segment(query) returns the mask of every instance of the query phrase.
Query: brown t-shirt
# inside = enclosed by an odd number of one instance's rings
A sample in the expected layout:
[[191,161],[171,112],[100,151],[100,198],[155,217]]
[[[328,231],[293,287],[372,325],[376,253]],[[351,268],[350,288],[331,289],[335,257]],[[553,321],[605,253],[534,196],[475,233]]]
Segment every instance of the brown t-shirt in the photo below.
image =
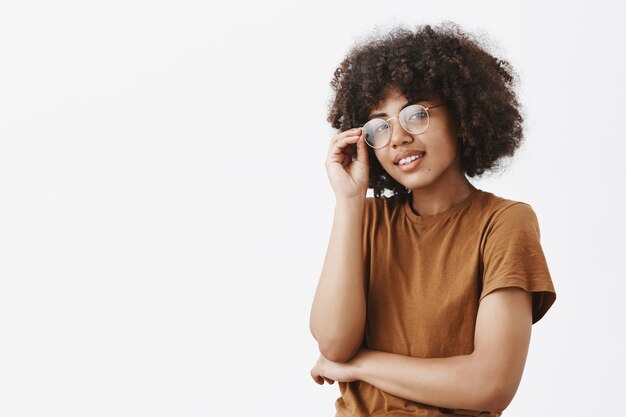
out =
[[[363,240],[367,309],[365,337],[362,346],[374,350],[425,358],[458,356],[473,352],[474,332],[480,300],[495,289],[505,287],[519,287],[532,293],[533,306],[532,323],[539,321],[556,300],[556,294],[540,242],[540,232],[537,218],[530,204],[506,199],[476,188],[462,203],[436,214],[423,217],[414,212],[408,199],[403,205],[386,198],[367,198],[364,213]],[[363,381],[339,383],[341,397],[335,401],[336,417],[387,416],[466,416],[497,417],[502,413],[459,409],[453,410],[416,402],[391,395]]]

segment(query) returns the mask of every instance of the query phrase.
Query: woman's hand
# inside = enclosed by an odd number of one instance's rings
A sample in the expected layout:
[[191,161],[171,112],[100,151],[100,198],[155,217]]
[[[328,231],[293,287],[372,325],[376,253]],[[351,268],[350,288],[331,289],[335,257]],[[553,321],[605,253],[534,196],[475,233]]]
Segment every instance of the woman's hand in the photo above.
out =
[[320,355],[316,364],[311,371],[311,375],[315,382],[323,386],[325,379],[328,384],[332,384],[336,381],[341,382],[352,382],[357,380],[356,375],[356,367],[359,361],[362,360],[368,349],[360,349],[356,356],[349,361],[344,363],[333,362]]
[[[345,131],[332,138],[329,148],[326,164],[327,174],[334,192],[337,198],[349,198],[357,196],[365,196],[367,190],[369,178],[369,166],[367,146],[365,142],[365,135],[362,127]],[[352,160],[353,150],[356,145],[356,159]]]

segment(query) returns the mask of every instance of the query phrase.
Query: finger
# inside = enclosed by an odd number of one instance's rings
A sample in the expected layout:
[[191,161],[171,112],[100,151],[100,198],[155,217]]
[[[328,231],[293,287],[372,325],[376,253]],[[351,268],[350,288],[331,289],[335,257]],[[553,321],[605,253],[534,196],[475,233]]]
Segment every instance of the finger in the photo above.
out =
[[329,378],[325,377],[324,376],[324,380],[329,384],[332,385],[335,381]]
[[313,379],[317,384],[322,385],[323,385],[324,381],[324,379],[319,375],[312,370],[311,373],[311,375]]
[[356,160],[365,164],[365,165],[369,166],[369,161],[368,148],[367,150],[368,145],[366,143],[365,137],[365,133],[363,132],[359,139],[357,143],[357,151]]
[[359,136],[352,136],[354,137],[347,138],[341,141],[329,151],[326,164],[337,163],[344,165],[348,164],[352,161],[352,157],[353,153],[351,148],[347,147],[350,145],[354,146],[358,140]]
[[360,136],[356,135],[355,136],[351,136],[338,140],[332,147],[331,153],[337,155],[344,153],[345,149],[350,145],[355,144],[359,141]]
[[339,133],[332,138],[331,142],[336,141],[349,136],[360,135],[362,129],[360,128],[354,128]]
[[339,139],[331,144],[329,148],[329,153],[334,154],[341,153],[344,148],[350,144],[354,144],[358,141],[360,136],[356,135],[352,135],[347,137]]
[[331,148],[332,147],[336,145],[343,140],[350,137],[356,137],[360,136],[361,132],[361,128],[354,128],[356,129],[352,129],[342,132],[331,139],[329,144]]

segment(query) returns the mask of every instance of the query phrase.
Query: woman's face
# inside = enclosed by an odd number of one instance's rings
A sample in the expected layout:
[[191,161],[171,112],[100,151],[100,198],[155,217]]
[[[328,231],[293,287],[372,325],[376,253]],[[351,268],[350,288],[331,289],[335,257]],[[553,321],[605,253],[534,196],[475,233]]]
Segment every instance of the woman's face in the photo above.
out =
[[[447,106],[441,106],[428,110],[429,124],[427,129],[419,134],[409,134],[401,125],[397,117],[389,121],[391,132],[390,142],[384,148],[374,149],[375,155],[387,173],[401,184],[412,190],[441,186],[457,183],[460,178],[466,179],[461,169],[460,156],[457,143],[456,125]],[[369,112],[370,120],[373,115],[385,119],[397,116],[405,105],[412,104],[420,104],[426,107],[442,104],[441,100],[434,98],[412,103],[397,89],[389,88],[379,106]],[[405,166],[400,165],[397,161],[406,154],[417,154],[425,152],[418,160],[412,162]]]

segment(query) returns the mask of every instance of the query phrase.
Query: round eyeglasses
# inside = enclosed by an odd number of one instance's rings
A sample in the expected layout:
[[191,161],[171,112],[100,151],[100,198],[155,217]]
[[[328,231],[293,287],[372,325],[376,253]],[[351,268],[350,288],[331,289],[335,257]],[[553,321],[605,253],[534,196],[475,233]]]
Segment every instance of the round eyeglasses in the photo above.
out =
[[391,136],[391,128],[389,121],[395,118],[398,118],[402,127],[410,134],[419,134],[424,132],[429,126],[429,115],[428,110],[434,108],[447,105],[445,103],[427,107],[418,104],[413,104],[402,109],[399,115],[388,119],[376,118],[370,120],[362,127],[365,134],[365,141],[372,148],[377,149],[385,147],[389,143]]

